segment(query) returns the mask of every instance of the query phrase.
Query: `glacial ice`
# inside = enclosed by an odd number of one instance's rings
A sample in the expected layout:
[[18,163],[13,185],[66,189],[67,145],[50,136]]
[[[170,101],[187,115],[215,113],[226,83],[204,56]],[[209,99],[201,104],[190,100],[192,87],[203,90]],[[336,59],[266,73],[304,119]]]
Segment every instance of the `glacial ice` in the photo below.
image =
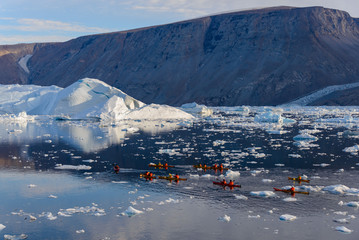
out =
[[288,214],[285,214],[281,215],[279,219],[283,221],[295,221],[293,220],[297,219],[297,217],[293,215]]
[[29,115],[52,115],[64,120],[69,119],[89,119],[100,120],[109,122],[118,121],[129,119],[134,120],[151,119],[149,120],[162,119],[193,119],[192,115],[176,108],[164,105],[151,104],[147,105],[131,97],[119,90],[97,79],[84,78],[63,89],[55,86],[45,87],[30,85],[0,85],[0,113],[5,114],[17,114],[24,112]]

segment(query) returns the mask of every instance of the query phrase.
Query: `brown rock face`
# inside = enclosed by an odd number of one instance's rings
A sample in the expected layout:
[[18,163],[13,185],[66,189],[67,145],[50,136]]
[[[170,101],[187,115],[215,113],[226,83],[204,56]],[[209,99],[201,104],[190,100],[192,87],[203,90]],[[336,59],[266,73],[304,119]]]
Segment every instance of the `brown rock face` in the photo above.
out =
[[282,7],[223,14],[171,24],[115,33],[87,36],[62,43],[44,45],[35,49],[28,65],[30,72],[28,83],[43,85],[56,85],[64,87],[83,77],[97,78],[118,88],[137,99],[147,103],[155,103],[177,105],[193,101],[209,105],[275,105],[284,103],[330,85],[344,84],[359,81],[359,21],[350,17],[346,12],[319,7],[303,8]]

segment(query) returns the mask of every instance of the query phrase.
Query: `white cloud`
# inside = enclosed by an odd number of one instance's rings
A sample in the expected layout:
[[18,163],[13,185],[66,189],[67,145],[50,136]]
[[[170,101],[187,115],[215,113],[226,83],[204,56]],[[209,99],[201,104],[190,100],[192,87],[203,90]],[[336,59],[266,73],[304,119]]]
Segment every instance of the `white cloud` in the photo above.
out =
[[111,30],[102,28],[95,27],[91,27],[83,26],[71,23],[49,20],[40,19],[26,18],[17,19],[11,18],[3,18],[0,20],[7,20],[9,24],[0,25],[0,30],[13,30],[30,32],[57,31],[69,32],[88,33],[93,33],[108,32]]
[[42,36],[38,35],[10,35],[8,36],[0,35],[0,45],[9,45],[17,43],[31,43],[50,42],[62,42],[67,41],[73,38],[74,37],[67,36],[47,35]]

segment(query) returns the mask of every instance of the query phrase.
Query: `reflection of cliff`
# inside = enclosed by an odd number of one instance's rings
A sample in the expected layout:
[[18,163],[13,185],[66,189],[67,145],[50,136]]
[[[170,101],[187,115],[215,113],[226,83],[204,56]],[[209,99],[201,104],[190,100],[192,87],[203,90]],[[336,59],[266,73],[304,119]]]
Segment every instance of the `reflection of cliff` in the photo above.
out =
[[34,170],[35,166],[34,162],[30,161],[27,155],[26,150],[22,147],[11,145],[0,145],[0,168],[15,168],[19,169],[30,168]]

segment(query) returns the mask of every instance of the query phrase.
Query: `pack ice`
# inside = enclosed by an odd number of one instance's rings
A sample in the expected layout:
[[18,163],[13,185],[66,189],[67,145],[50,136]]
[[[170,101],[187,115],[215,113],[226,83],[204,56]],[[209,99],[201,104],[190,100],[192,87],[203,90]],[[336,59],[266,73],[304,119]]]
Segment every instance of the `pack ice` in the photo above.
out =
[[0,85],[0,113],[5,114],[18,114],[22,112],[31,115],[50,115],[60,117],[66,119],[91,119],[117,121],[121,120],[162,119],[190,119],[194,116],[176,108],[164,105],[151,104],[147,105],[142,102],[131,97],[120,90],[105,83],[97,79],[84,78],[65,88],[50,86],[44,87],[32,85]]

